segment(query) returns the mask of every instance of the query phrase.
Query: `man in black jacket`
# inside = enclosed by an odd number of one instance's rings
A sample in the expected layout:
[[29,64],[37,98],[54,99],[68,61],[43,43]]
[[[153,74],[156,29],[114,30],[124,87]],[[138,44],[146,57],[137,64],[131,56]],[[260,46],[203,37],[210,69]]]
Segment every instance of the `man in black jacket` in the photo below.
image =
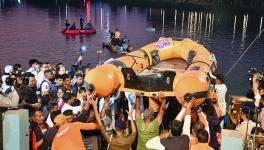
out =
[[38,103],[38,97],[36,92],[37,92],[36,84],[36,80],[34,75],[30,73],[24,79],[24,85],[20,88],[19,92],[21,104],[22,107],[30,110],[30,111],[36,108],[38,108],[40,107],[40,103]]

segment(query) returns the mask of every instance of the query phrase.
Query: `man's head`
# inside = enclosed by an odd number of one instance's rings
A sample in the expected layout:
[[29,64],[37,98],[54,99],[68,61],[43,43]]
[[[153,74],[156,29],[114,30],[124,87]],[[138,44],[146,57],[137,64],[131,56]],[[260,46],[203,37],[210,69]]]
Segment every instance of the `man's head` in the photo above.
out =
[[71,84],[71,79],[69,75],[65,74],[63,76],[63,82],[64,86],[70,86]]
[[56,65],[56,68],[57,74],[62,75],[66,74],[66,70],[65,66],[61,63],[60,63]]
[[61,86],[63,86],[63,76],[61,75],[56,75],[55,77],[55,81],[56,85],[60,87]]
[[32,88],[36,86],[36,80],[34,75],[33,74],[29,74],[28,79],[28,87],[31,87]]
[[44,120],[44,119],[43,115],[41,111],[35,111],[33,114],[32,118],[34,122],[36,122],[38,124],[43,124]]
[[36,69],[39,68],[39,61],[35,59],[31,59],[30,61],[29,59],[29,66]]
[[88,118],[91,119],[95,118],[95,113],[93,108],[89,108],[88,113]]
[[93,85],[86,82],[84,82],[84,85],[83,85],[87,91],[87,94],[92,94],[92,93],[94,90],[94,86]]
[[176,120],[172,120],[169,125],[170,132],[171,136],[180,136],[182,134],[183,128],[183,123],[180,121]]
[[49,70],[53,70],[53,64],[49,62],[44,63],[47,64],[47,69]]
[[264,129],[263,129],[260,127],[255,127],[251,130],[251,134],[254,134],[260,137],[256,137],[255,142],[256,140],[256,144],[260,144],[263,145],[264,143]]
[[209,90],[208,93],[207,98],[208,98],[214,101],[217,101],[217,98],[215,90]]
[[56,103],[52,101],[48,103],[47,108],[47,109],[50,113],[58,110],[58,106],[57,103]]
[[57,115],[54,119],[54,123],[57,125],[62,125],[67,123],[71,123],[69,121],[69,118],[71,118],[71,116],[65,116],[64,114],[61,114]]
[[23,68],[22,68],[21,64],[15,64],[13,67],[13,72],[14,70],[15,74],[21,74],[23,72]]
[[16,82],[16,87],[21,87],[19,86],[23,85],[23,78],[21,74],[17,74],[16,76],[15,74]]
[[79,91],[79,93],[80,93],[82,98],[86,98],[87,96],[87,89],[86,91],[85,87],[81,87]]
[[249,120],[252,113],[253,113],[253,109],[248,106],[242,106],[241,111],[241,115],[240,116],[242,120]]
[[150,108],[149,108],[145,110],[143,114],[144,121],[145,120],[152,120],[153,119],[154,111]]
[[80,74],[80,73],[76,75],[76,83],[78,86],[82,86],[84,81],[83,78],[83,74]]
[[40,66],[40,71],[44,71],[48,69],[48,64],[45,63],[41,63]]
[[50,82],[53,78],[53,74],[51,70],[45,70],[44,73],[45,79],[49,80]]
[[224,82],[224,75],[220,74],[216,74],[216,84],[223,84]]
[[201,129],[197,131],[196,135],[199,142],[200,143],[208,143],[209,135],[207,131],[203,129]]
[[73,111],[68,109],[69,110],[65,110],[63,113],[63,116],[64,114],[67,118],[66,119],[67,123],[69,123],[73,122],[74,118],[74,116]]
[[74,101],[74,97],[72,93],[64,93],[63,97],[63,101],[68,104],[71,105]]
[[196,135],[199,129],[200,130],[204,130],[205,128],[204,124],[202,122],[198,121],[196,121],[192,126],[192,133],[196,138]]
[[54,120],[56,116],[59,116],[57,115],[61,114],[61,110],[58,110],[51,112],[50,115],[51,120],[53,124],[55,124]]

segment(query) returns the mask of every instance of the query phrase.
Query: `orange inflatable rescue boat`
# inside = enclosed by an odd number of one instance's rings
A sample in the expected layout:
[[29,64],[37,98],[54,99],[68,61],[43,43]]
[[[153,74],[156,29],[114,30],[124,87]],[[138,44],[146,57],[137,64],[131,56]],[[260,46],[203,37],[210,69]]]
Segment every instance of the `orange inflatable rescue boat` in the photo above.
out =
[[[217,64],[214,54],[210,52],[204,47],[196,42],[189,39],[182,39],[174,40],[171,38],[161,38],[156,42],[152,43],[121,57],[114,59],[87,72],[85,79],[86,82],[93,85],[96,92],[99,97],[103,97],[112,93],[116,90],[120,91],[133,92],[140,91],[144,96],[153,97],[157,96],[159,91],[163,91],[165,96],[176,96],[176,97],[180,104],[184,104],[185,101],[189,101],[192,97],[196,97],[194,104],[196,107],[202,104],[207,94],[208,89],[211,82],[211,75],[215,72]],[[179,59],[184,60],[186,66],[179,69],[169,69],[165,67],[156,67],[161,63],[173,59]],[[150,73],[145,73],[151,70],[153,71]]]

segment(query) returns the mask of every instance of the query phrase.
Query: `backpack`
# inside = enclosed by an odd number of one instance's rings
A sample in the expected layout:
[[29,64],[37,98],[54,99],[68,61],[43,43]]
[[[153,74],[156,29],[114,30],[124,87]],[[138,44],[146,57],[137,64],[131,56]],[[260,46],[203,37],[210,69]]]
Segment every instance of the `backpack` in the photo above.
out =
[[46,80],[43,80],[40,85],[39,89],[38,90],[41,96],[41,92],[42,90],[41,87],[42,89],[42,84],[45,82],[47,82],[50,88],[51,91],[51,83]]

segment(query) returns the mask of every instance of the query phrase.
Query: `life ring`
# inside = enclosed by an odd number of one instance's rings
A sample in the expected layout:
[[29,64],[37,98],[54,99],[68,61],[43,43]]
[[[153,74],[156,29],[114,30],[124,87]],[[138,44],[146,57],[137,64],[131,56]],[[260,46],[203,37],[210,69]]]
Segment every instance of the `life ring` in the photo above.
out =
[[[208,91],[209,84],[211,83],[210,76],[216,71],[217,63],[213,53],[209,52],[205,47],[190,39],[182,39],[162,38],[155,42],[147,45],[137,50],[115,59],[106,64],[100,65],[86,73],[85,81],[93,85],[96,92],[99,97],[103,97],[109,95],[115,90],[132,92],[137,91],[141,91],[146,96],[155,97],[161,89],[163,91],[165,96],[176,96],[176,97],[180,104],[183,104],[190,95],[195,95],[196,99],[194,105],[197,106],[201,104],[205,100],[204,92]],[[184,72],[162,71],[154,77],[153,76],[143,77],[138,75],[148,67],[154,66],[161,61],[167,60],[172,58],[179,58],[186,61],[188,65]]]

